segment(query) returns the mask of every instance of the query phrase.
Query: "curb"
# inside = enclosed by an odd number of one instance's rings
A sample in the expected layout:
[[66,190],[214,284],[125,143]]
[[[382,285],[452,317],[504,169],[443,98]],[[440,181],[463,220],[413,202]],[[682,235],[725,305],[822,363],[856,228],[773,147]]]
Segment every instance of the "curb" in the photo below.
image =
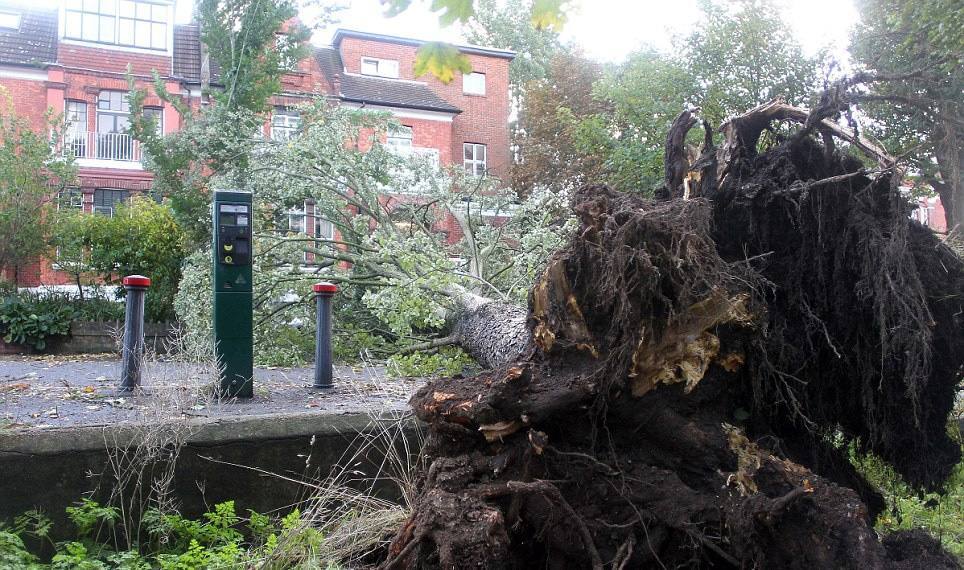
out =
[[210,445],[249,441],[257,441],[316,436],[327,437],[343,435],[352,436],[370,429],[377,420],[414,422],[413,418],[399,419],[403,411],[399,410],[376,415],[365,413],[328,414],[313,412],[263,414],[228,418],[192,418],[157,424],[135,423],[127,424],[78,426],[42,429],[25,429],[0,434],[0,457],[10,454],[23,455],[43,455],[102,450],[108,447],[123,447],[134,442],[146,431],[185,429],[190,431],[185,441],[188,445]]

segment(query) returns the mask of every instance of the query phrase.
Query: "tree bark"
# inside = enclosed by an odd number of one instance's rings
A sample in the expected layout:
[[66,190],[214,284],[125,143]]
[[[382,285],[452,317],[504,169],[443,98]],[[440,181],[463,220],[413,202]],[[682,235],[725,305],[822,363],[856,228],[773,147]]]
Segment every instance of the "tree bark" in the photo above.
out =
[[461,307],[455,316],[452,335],[459,346],[475,359],[483,368],[490,369],[499,367],[521,356],[531,344],[531,336],[526,325],[526,309],[517,305],[483,297],[464,290],[457,290],[452,296]]
[[962,141],[964,134],[959,127],[950,121],[944,120],[941,125],[936,137],[935,153],[942,180],[941,187],[935,186],[945,210],[948,232],[961,233],[960,224],[964,223],[964,186],[962,186],[962,171],[964,171],[964,145]]

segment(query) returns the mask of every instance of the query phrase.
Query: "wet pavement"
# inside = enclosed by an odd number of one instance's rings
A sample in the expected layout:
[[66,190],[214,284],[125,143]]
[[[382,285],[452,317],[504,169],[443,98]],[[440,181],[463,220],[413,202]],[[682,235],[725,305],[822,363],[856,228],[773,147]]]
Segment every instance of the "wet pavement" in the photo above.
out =
[[116,354],[98,355],[42,356],[0,356],[0,429],[35,429],[150,422],[189,417],[234,417],[252,415],[316,411],[329,414],[367,412],[389,409],[404,409],[408,398],[426,380],[388,377],[382,366],[335,366],[335,388],[326,390],[312,389],[313,368],[255,368],[254,398],[219,400],[210,388],[215,377],[213,370],[196,365],[173,362],[146,362],[142,379],[143,390],[132,394],[119,392],[120,362]]

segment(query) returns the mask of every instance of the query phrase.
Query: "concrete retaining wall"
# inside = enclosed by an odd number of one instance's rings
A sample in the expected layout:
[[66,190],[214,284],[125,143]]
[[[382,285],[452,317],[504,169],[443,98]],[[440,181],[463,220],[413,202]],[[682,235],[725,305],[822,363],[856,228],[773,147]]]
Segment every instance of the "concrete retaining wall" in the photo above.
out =
[[[306,413],[302,414],[278,414],[213,420],[200,419],[171,424],[171,429],[191,429],[177,462],[172,492],[184,515],[196,517],[218,502],[234,499],[238,513],[244,514],[250,508],[262,513],[279,510],[283,513],[308,496],[311,488],[266,473],[275,473],[294,480],[310,480],[326,476],[335,465],[354,452],[360,444],[357,434],[373,430],[372,418],[363,414],[326,415]],[[104,502],[115,484],[107,449],[127,447],[140,441],[148,430],[158,434],[158,427],[128,425],[84,427],[0,433],[0,521],[7,521],[29,509],[40,509],[54,520],[53,540],[67,539],[72,531],[63,509],[87,495]],[[374,475],[382,458],[370,449],[355,469]],[[379,493],[388,498],[398,499],[398,490],[384,480],[378,487]],[[412,438],[417,428],[411,423],[404,431]]]

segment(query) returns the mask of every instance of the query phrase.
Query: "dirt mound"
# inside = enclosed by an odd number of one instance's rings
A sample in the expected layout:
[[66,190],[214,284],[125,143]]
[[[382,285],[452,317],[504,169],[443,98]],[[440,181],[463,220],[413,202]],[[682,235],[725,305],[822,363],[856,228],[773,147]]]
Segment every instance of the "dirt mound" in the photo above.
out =
[[[865,150],[867,142],[804,119],[805,127],[768,152],[756,152],[760,134],[773,119],[796,118],[786,107],[763,106],[727,123],[720,149],[708,143],[695,163],[668,165],[664,200],[653,201],[599,187],[584,188],[576,199],[581,228],[566,248],[555,255],[529,297],[532,351],[509,366],[474,377],[433,381],[412,399],[414,410],[430,427],[415,513],[394,540],[386,568],[669,568],[673,567],[846,568],[929,568],[958,567],[930,538],[909,532],[880,541],[870,525],[880,501],[841,455],[840,442],[851,440],[883,457],[916,486],[938,488],[961,453],[944,431],[964,357],[964,263],[922,227],[912,222],[887,173],[866,172],[858,161],[837,150],[828,135],[818,143],[810,132],[839,136]],[[696,122],[684,113],[673,127],[687,130]],[[686,140],[676,132],[669,137],[670,146]],[[666,157],[686,161],[678,148]]]

